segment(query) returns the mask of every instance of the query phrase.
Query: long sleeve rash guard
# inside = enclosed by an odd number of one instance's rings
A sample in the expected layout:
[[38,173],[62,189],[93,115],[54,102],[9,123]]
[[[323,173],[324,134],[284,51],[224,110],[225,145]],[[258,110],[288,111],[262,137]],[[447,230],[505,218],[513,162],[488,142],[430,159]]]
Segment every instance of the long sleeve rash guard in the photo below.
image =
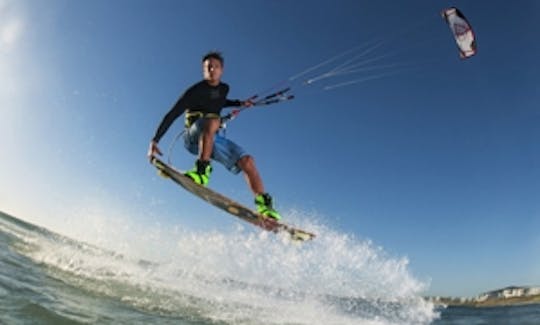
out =
[[229,90],[229,86],[225,83],[221,83],[217,86],[210,86],[207,81],[203,80],[195,84],[186,90],[169,112],[165,116],[159,126],[153,138],[154,142],[159,142],[162,137],[166,132],[174,121],[186,111],[189,112],[200,112],[203,114],[215,114],[220,115],[222,108],[241,105],[241,101],[237,100],[228,100],[227,97]]

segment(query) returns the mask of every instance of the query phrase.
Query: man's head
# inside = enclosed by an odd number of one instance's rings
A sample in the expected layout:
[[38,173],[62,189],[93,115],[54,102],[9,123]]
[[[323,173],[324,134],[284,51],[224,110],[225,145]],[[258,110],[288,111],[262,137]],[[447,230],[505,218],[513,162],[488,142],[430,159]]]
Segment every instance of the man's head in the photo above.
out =
[[207,53],[202,59],[204,79],[208,81],[211,85],[215,86],[219,84],[223,73],[223,65],[224,61],[222,55],[218,52],[215,51]]

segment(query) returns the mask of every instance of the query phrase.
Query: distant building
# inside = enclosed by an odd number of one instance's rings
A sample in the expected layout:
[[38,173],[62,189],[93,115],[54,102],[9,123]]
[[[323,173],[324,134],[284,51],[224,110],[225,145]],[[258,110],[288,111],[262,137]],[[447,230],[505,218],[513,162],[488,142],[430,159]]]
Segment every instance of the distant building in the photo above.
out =
[[528,300],[537,302],[540,295],[540,287],[525,287],[512,286],[500,289],[483,293],[473,298],[457,297],[426,297],[427,300],[436,304],[455,306],[462,306],[466,305],[471,306],[489,306],[510,304],[517,303],[522,303]]
[[522,287],[512,286],[505,288],[484,293],[476,297],[475,301],[482,302],[493,299],[506,299],[520,297],[532,296],[536,295],[540,295],[540,287]]
[[490,295],[486,293],[484,294],[482,294],[476,297],[475,300],[477,302],[483,302],[489,299],[490,297]]
[[518,297],[522,297],[526,295],[525,294],[526,289],[522,287],[509,287],[504,289],[499,293],[499,297],[507,299],[508,298]]

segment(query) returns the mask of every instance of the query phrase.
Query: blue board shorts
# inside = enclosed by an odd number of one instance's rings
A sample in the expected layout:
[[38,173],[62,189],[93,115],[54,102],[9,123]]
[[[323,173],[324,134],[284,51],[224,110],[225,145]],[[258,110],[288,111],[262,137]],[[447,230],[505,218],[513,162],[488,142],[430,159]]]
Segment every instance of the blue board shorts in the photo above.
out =
[[[244,151],[244,149],[232,141],[216,133],[214,140],[213,151],[212,149],[211,159],[223,164],[228,170],[234,174],[238,174],[241,170],[237,165],[237,161],[248,154]],[[199,155],[199,139],[203,129],[204,118],[200,118],[191,125],[184,133],[184,145],[187,150],[194,155]]]

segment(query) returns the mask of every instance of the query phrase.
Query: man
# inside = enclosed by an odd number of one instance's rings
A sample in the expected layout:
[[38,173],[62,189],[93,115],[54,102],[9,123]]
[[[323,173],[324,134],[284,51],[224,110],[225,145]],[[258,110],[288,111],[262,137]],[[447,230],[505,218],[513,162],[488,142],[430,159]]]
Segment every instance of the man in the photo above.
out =
[[223,107],[237,106],[248,107],[254,104],[250,100],[244,101],[226,99],[230,87],[225,83],[221,82],[224,60],[220,52],[210,52],[202,58],[204,80],[193,85],[183,94],[173,107],[165,116],[158,128],[150,144],[148,154],[150,158],[156,154],[162,155],[158,143],[171,125],[179,116],[185,113],[185,121],[184,144],[187,150],[198,157],[194,168],[184,173],[195,182],[203,186],[207,186],[212,170],[210,159],[215,160],[222,164],[230,171],[235,174],[243,172],[248,184],[255,196],[255,202],[258,213],[278,220],[282,218],[277,211],[273,208],[271,196],[265,192],[263,183],[254,162],[253,158],[234,142],[218,134],[221,124],[221,111]]

